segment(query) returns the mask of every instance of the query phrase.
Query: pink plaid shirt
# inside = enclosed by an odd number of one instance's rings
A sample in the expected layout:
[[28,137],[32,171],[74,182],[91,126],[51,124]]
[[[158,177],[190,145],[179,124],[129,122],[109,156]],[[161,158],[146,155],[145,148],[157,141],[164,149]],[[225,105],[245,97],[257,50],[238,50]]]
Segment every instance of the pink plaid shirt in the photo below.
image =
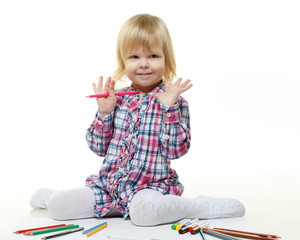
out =
[[[175,105],[169,107],[160,103],[155,96],[156,93],[165,91],[162,83],[160,86],[154,89],[149,93],[143,96],[142,102],[138,105],[139,95],[128,95],[117,97],[117,104],[113,113],[102,117],[97,111],[96,117],[87,132],[86,137],[89,148],[99,156],[105,157],[98,175],[91,175],[86,181],[86,184],[94,191],[96,199],[95,212],[98,217],[105,216],[113,207],[122,212],[124,218],[128,217],[130,202],[133,196],[138,191],[147,188],[156,190],[166,194],[181,195],[184,189],[178,178],[177,172],[170,167],[170,160],[179,158],[189,151],[190,143],[190,123],[188,105],[186,100],[181,96]],[[133,91],[132,87],[124,90],[127,91]]]

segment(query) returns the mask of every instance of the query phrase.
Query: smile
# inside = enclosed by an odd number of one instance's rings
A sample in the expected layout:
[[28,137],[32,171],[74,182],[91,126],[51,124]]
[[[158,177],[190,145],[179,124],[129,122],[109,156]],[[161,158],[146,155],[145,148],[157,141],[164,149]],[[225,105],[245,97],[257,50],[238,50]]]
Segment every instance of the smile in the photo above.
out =
[[153,74],[151,73],[137,73],[137,75],[145,76]]

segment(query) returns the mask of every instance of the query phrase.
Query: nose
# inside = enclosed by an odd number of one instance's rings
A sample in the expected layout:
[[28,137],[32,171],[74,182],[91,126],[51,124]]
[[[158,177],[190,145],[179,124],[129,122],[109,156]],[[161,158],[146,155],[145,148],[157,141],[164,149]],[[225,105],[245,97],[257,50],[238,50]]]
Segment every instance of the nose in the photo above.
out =
[[143,68],[148,68],[149,66],[147,59],[143,58],[141,58],[140,61],[139,67],[145,69]]

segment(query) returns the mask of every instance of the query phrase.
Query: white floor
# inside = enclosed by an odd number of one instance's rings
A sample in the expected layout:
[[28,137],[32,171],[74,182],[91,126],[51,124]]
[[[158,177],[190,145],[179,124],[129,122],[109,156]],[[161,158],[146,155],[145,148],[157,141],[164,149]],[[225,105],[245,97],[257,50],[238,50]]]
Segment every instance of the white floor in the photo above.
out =
[[183,196],[194,197],[200,194],[221,197],[235,197],[246,205],[246,216],[255,231],[277,234],[288,240],[299,240],[300,208],[300,150],[300,120],[299,41],[299,1],[238,1],[234,0],[196,1],[150,1],[145,4],[140,1],[88,1],[88,5],[81,1],[49,1],[17,0],[0,2],[0,19],[6,24],[1,25],[1,49],[0,140],[0,213],[1,219],[0,234],[12,231],[13,227],[23,219],[38,212],[31,212],[29,201],[31,194],[39,187],[68,188],[82,186],[87,175],[98,171],[102,160],[88,149],[85,142],[85,131],[93,121],[97,106],[96,102],[83,97],[92,93],[92,84],[101,74],[106,78],[114,69],[115,46],[119,29],[126,19],[138,13],[149,13],[162,18],[168,26],[172,36],[178,67],[178,77],[191,78],[194,87],[182,95],[188,100],[190,108],[192,135],[192,144],[189,153],[179,160],[171,161],[186,189]]
[[[300,199],[300,176],[284,175],[286,176],[273,175],[275,176],[254,177],[256,176],[248,177],[230,177],[226,176],[212,179],[206,178],[208,184],[195,183],[194,178],[184,179],[184,183],[187,187],[183,196],[190,197],[195,196],[194,191],[201,185],[202,192],[207,195],[211,195],[219,197],[226,196],[234,197],[239,199],[246,205],[246,217],[254,231],[279,235],[282,239],[295,240],[299,239],[298,229],[300,221],[300,209],[299,205]],[[0,235],[10,232],[14,230],[14,226],[28,216],[47,217],[45,211],[39,211],[31,209],[28,202],[32,192],[24,192],[10,192],[10,195],[2,195],[0,208],[1,212],[1,224]]]

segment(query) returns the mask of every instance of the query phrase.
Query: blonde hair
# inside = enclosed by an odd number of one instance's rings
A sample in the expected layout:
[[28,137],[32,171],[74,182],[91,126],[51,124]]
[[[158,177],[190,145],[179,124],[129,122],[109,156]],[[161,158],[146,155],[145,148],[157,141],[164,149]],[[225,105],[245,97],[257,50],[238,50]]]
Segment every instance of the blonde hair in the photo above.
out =
[[116,56],[117,64],[117,68],[113,75],[113,77],[116,81],[124,79],[125,75],[125,62],[127,54],[135,48],[141,46],[145,48],[150,49],[151,44],[158,43],[162,48],[165,58],[165,70],[162,79],[164,83],[169,79],[173,79],[176,75],[176,64],[174,52],[172,43],[170,35],[166,25],[161,19],[155,16],[148,14],[139,14],[132,17],[125,22],[120,30],[117,42]]

